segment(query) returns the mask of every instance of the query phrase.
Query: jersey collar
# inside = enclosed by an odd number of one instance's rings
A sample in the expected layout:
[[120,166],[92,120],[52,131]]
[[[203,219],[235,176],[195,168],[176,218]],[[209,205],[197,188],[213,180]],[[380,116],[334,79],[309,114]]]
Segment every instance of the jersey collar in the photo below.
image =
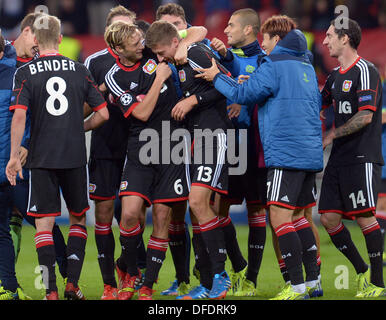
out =
[[351,66],[350,65],[347,69],[343,70],[342,71],[342,67],[339,68],[339,72],[340,74],[344,74],[348,72],[352,67],[354,67],[361,58],[359,55],[358,57]]

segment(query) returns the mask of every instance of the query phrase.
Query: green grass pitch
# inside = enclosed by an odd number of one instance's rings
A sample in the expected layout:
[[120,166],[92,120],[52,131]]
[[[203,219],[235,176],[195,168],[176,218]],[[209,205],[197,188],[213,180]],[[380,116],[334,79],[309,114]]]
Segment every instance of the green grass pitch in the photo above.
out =
[[[348,261],[334,246],[323,228],[319,226],[319,232],[321,241],[322,281],[324,296],[316,300],[353,300],[356,292],[356,274],[354,269]],[[35,229],[25,224],[22,231],[22,239],[20,255],[16,267],[16,271],[19,283],[27,294],[35,300],[41,300],[44,296],[44,290],[41,289],[37,257],[35,249],[34,239]],[[276,295],[280,290],[284,283],[280,273],[272,245],[270,229],[267,225],[267,239],[261,267],[258,278],[258,286],[259,296],[250,298],[236,298],[239,299],[246,299],[266,300]],[[80,280],[82,291],[88,300],[99,300],[103,291],[103,284],[97,260],[97,252],[93,227],[88,226],[88,238],[85,259]],[[174,281],[175,271],[170,252],[168,248],[166,259],[160,271],[158,283],[154,285],[155,292],[154,299],[161,300],[176,299],[173,297],[163,297],[160,292],[170,286],[170,282]],[[368,260],[364,238],[358,226],[352,222],[344,222],[351,232],[352,238],[367,263]],[[247,256],[248,225],[236,225],[237,235],[240,247],[245,257]],[[118,228],[114,226],[113,230],[116,241],[115,257],[120,254],[119,233]],[[60,298],[63,298],[64,287],[62,279],[57,268],[57,281]],[[147,243],[152,227],[147,224],[144,235],[145,244]],[[197,285],[199,281],[191,274],[191,285]],[[67,239],[68,227],[61,226],[63,234]],[[191,270],[194,264],[193,252],[191,258]],[[227,270],[230,270],[229,258],[226,264]],[[227,300],[236,299],[228,295]]]

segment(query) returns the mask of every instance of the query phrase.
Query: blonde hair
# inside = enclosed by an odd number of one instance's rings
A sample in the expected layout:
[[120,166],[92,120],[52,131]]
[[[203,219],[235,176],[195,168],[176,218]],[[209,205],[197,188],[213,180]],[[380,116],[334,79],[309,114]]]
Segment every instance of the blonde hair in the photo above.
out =
[[50,15],[46,14],[42,14],[35,19],[33,26],[33,32],[35,35],[38,43],[40,47],[46,48],[46,47],[58,45],[61,33],[61,21],[55,16]]
[[118,46],[123,47],[125,42],[134,35],[136,31],[140,31],[138,27],[139,26],[122,21],[117,21],[108,26],[108,27],[105,32],[104,37],[105,41],[110,48],[114,49]]
[[112,19],[117,16],[124,16],[128,17],[132,19],[134,24],[136,18],[136,13],[128,9],[121,5],[119,5],[117,6],[112,8],[109,13],[106,19],[106,27],[110,26],[112,22]]

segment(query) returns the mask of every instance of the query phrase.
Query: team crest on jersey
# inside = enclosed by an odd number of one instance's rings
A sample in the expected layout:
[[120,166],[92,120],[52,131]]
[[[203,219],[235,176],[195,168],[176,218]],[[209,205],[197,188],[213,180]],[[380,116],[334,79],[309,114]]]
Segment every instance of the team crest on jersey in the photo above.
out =
[[245,71],[249,73],[253,73],[254,72],[256,68],[255,67],[251,65],[247,65],[245,69]]
[[186,80],[186,74],[184,70],[180,70],[179,73],[179,78],[181,82],[185,82]]
[[91,184],[90,182],[89,187],[89,193],[94,193],[96,189],[97,186],[95,184]]
[[345,92],[349,92],[351,88],[352,84],[352,81],[350,80],[345,80],[343,83],[342,87],[342,91]]
[[156,62],[152,59],[149,59],[143,67],[143,71],[148,74],[152,74],[156,70],[157,66]]
[[122,105],[127,106],[132,102],[132,96],[130,94],[126,93],[124,94],[120,97],[120,102],[121,100]]
[[128,184],[128,182],[126,181],[122,181],[120,187],[120,191],[122,191],[126,189]]

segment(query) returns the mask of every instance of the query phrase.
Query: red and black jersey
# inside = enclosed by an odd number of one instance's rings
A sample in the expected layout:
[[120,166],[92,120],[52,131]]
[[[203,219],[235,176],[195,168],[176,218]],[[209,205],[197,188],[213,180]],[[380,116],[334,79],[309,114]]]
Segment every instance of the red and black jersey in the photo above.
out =
[[337,166],[369,162],[383,164],[383,160],[381,146],[382,125],[381,121],[382,85],[378,71],[374,65],[365,59],[359,57],[350,67],[343,71],[341,68],[336,68],[329,76],[322,91],[323,104],[323,108],[329,107],[332,103],[334,107],[335,123],[335,127],[337,128],[343,125],[353,117],[357,113],[362,110],[371,110],[374,114],[371,123],[355,133],[335,139],[334,140],[330,157],[330,163]]
[[44,55],[28,63],[16,71],[14,79],[13,93],[10,110],[19,108],[29,110],[31,117],[31,138],[26,167],[31,168],[40,168],[55,169],[74,168],[84,166],[87,162],[85,140],[83,106],[85,101],[96,111],[106,106],[106,102],[88,70],[85,66],[59,54]]
[[139,134],[144,129],[149,128],[154,129],[161,134],[162,130],[162,121],[169,121],[172,129],[179,126],[171,117],[171,111],[178,99],[175,87],[171,77],[164,82],[154,110],[148,120],[144,122],[131,115],[133,111],[143,100],[153,84],[155,78],[158,61],[156,56],[149,48],[145,47],[142,59],[134,65],[129,67],[123,65],[117,60],[116,64],[110,69],[105,78],[105,83],[112,95],[115,103],[119,106],[125,118],[129,119],[129,141],[138,141]]
[[[127,123],[120,110],[116,105],[111,104],[108,98],[108,93],[106,93],[105,98],[107,102],[107,106],[109,111],[109,120],[107,121],[99,127],[93,130],[91,136],[90,157],[96,159],[121,159],[125,156],[127,147],[128,131]],[[116,62],[117,57],[110,48],[96,52],[86,59],[84,64],[90,71],[98,86],[104,83],[106,74]]]
[[[195,94],[199,103],[187,114],[186,121],[189,130],[196,129],[216,129],[221,128],[225,129],[233,126],[232,125],[227,115],[226,104],[226,98],[219,92],[215,89],[212,83],[200,78],[194,78],[198,72],[193,69],[198,68],[210,68],[212,65],[212,58],[218,59],[208,47],[202,43],[196,43],[188,47],[187,64],[176,66],[179,78],[181,89],[185,98]],[[217,63],[220,71],[230,76],[230,73],[221,64]]]

